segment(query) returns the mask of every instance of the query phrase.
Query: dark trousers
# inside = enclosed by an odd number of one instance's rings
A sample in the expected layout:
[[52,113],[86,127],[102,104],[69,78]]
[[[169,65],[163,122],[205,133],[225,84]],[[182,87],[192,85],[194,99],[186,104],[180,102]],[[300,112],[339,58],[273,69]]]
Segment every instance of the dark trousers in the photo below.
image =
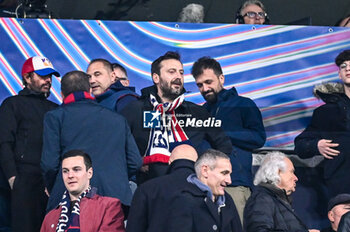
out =
[[11,195],[11,200],[12,232],[36,232],[40,231],[41,225],[45,215],[45,211],[48,199],[44,191],[43,177],[39,174],[35,174],[22,172],[17,175],[16,177]]
[[10,191],[8,187],[8,189],[0,188],[0,232],[8,232],[12,231],[10,229],[11,222],[10,217]]

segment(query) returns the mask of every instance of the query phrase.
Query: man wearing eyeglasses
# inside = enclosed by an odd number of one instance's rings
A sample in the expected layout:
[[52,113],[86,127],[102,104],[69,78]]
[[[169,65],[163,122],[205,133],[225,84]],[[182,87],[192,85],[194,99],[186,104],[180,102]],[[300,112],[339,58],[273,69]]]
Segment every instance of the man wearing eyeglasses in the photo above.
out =
[[323,100],[325,104],[315,109],[310,123],[304,131],[300,135],[295,138],[295,152],[302,158],[310,158],[314,156],[324,156],[323,175],[329,194],[329,198],[341,193],[350,193],[350,185],[347,184],[350,173],[350,148],[349,144],[350,138],[350,50],[344,50],[335,58],[335,63],[338,67],[338,74],[341,82],[334,82],[324,83],[316,86],[313,91],[315,96]]
[[116,78],[116,79],[120,81],[120,82],[123,86],[128,87],[130,84],[130,82],[128,78],[126,69],[121,65],[117,63],[113,63],[112,65],[113,69],[114,74],[115,72]]
[[237,12],[236,17],[236,23],[239,24],[269,24],[269,20],[264,6],[263,3],[257,0],[247,0],[249,1],[244,2]]
[[[119,113],[121,110],[131,102],[137,100],[138,96],[132,88],[127,87],[120,81],[126,81],[120,78],[126,78],[128,84],[129,82],[126,77],[126,73],[120,74],[121,72],[116,73],[113,69],[113,65],[108,61],[100,58],[92,60],[88,66],[87,73],[90,77],[90,81],[91,91],[95,97],[97,102],[101,105],[114,111]],[[120,75],[117,78],[116,74]]]

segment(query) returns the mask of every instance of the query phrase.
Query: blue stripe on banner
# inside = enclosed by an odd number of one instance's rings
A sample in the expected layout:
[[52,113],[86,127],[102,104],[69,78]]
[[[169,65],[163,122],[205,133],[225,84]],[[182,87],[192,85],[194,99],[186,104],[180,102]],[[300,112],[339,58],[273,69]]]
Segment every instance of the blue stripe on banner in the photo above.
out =
[[[241,95],[252,98],[261,110],[268,137],[265,146],[292,148],[294,137],[303,130],[309,121],[314,109],[323,103],[312,96],[313,86],[322,82],[338,80],[338,69],[334,64],[334,59],[339,52],[350,48],[350,28],[331,27],[264,25],[207,24],[173,23],[155,22],[127,22],[88,20],[12,19],[0,17],[0,101],[10,95],[16,94],[21,88],[21,67],[27,57],[40,54],[48,57],[61,75],[73,70],[79,69],[85,71],[90,60],[96,58],[101,58],[120,63],[126,67],[131,83],[139,93],[142,88],[152,84],[150,70],[151,62],[169,50],[177,51],[181,54],[184,65],[185,75],[186,100],[200,104],[204,102],[190,73],[194,61],[203,56],[210,56],[217,59],[221,64],[225,75],[225,87],[230,89],[233,85]],[[53,78],[51,100],[60,103],[60,78]]]

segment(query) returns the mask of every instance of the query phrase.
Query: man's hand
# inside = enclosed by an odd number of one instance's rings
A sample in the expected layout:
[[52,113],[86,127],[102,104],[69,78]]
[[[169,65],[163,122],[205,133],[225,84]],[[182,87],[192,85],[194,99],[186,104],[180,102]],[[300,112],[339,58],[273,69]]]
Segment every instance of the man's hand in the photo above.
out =
[[332,143],[332,140],[321,139],[320,141],[319,139],[317,146],[320,153],[322,155],[326,158],[328,159],[332,159],[336,156],[338,156],[340,152],[337,150],[332,148],[340,146],[336,143]]
[[149,165],[143,165],[140,169],[141,172],[143,172],[147,173],[149,170]]
[[16,176],[13,176],[8,179],[8,180],[11,190],[13,189],[13,186]]
[[44,191],[47,196],[50,197],[50,195],[47,188],[45,186],[45,190]]

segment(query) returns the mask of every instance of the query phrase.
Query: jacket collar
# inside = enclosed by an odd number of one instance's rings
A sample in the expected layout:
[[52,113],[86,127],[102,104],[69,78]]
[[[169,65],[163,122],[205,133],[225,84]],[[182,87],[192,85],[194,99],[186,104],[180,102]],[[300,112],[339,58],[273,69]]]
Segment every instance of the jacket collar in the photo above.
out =
[[86,92],[74,92],[70,94],[64,98],[63,103],[63,104],[67,104],[88,99],[93,100],[94,100],[94,97],[91,96],[90,93]]
[[272,184],[266,183],[260,183],[259,185],[266,188],[272,192],[276,195],[281,199],[287,203],[291,205],[291,197],[287,195],[285,190],[279,188]]
[[[207,198],[211,201],[212,201],[213,195],[212,191],[209,186],[208,186],[200,181],[197,177],[196,174],[191,174],[191,175],[187,177],[187,181],[192,184],[193,184],[199,188],[202,192],[206,193]],[[219,196],[215,199],[215,203],[218,208],[226,206],[225,205],[225,196]]]
[[326,103],[331,103],[338,102],[340,98],[346,99],[349,98],[345,95],[344,86],[342,83],[338,82],[326,82],[328,83],[323,83],[315,86],[313,90],[313,93],[316,98],[320,99]]
[[207,102],[206,101],[205,105],[210,108],[215,107],[223,101],[226,101],[228,98],[238,96],[237,89],[236,91],[235,87],[231,87],[233,88],[227,90],[227,89],[224,88],[218,93],[217,100],[215,103],[210,104]]
[[31,96],[39,98],[43,98],[43,99],[47,98],[50,94],[50,92],[47,93],[39,92],[34,91],[26,87],[18,93],[18,95],[25,96]]
[[[127,87],[123,86],[119,80],[115,82],[114,82],[105,92],[97,96],[95,96],[97,100],[101,101],[102,100],[106,98],[107,98],[113,94],[118,91],[125,90],[129,90],[133,92],[135,92],[135,88],[133,87]],[[136,96],[136,93],[135,94]]]
[[172,162],[168,169],[167,174],[172,173],[180,169],[186,169],[190,170],[194,173],[195,172],[194,167],[194,161],[189,160],[185,159],[179,159]]
[[[94,197],[96,194],[97,196],[97,188],[96,187],[92,187],[90,191],[86,196],[86,198],[90,198],[90,199]],[[61,205],[59,203],[56,207],[57,210]]]

